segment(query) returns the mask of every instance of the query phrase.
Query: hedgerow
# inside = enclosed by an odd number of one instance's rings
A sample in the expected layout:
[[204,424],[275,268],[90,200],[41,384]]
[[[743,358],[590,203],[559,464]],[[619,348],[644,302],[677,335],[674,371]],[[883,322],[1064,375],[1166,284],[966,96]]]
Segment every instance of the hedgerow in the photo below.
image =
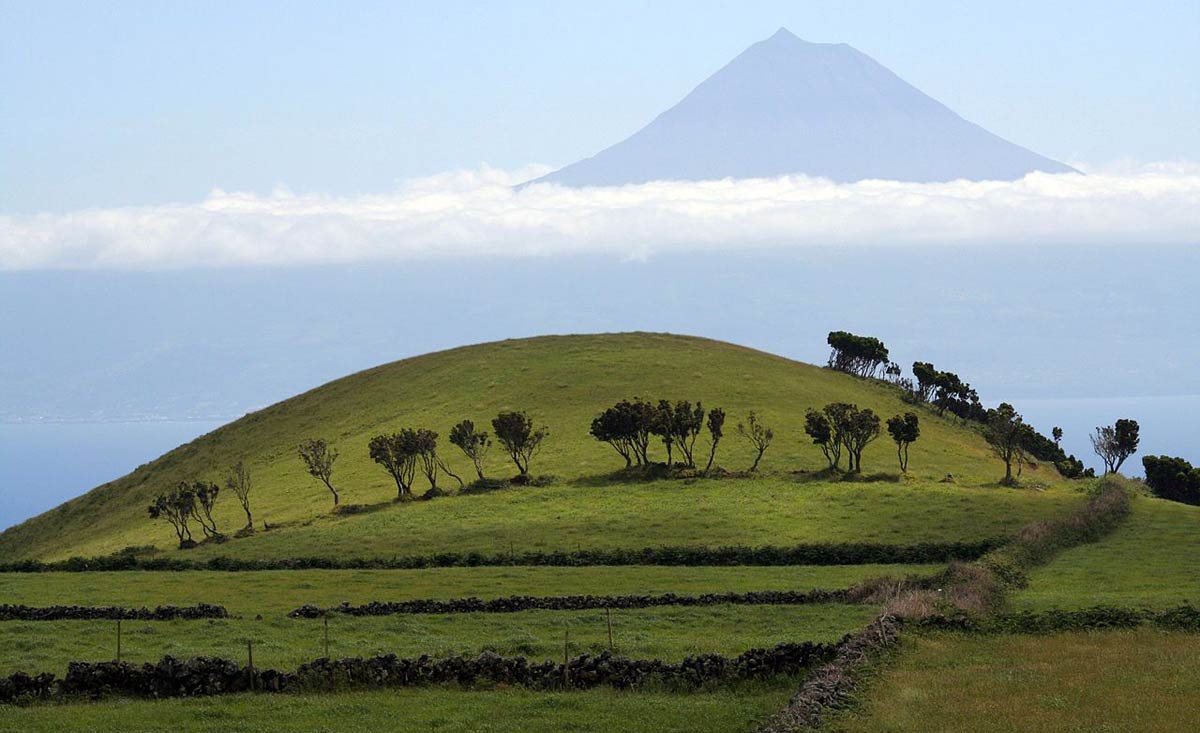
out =
[[484,600],[475,597],[446,600],[414,600],[399,602],[371,602],[360,605],[343,604],[326,609],[307,604],[288,613],[292,618],[316,618],[332,613],[356,616],[377,616],[403,614],[506,613],[530,610],[552,610],[569,611],[603,609],[631,609],[667,606],[750,605],[798,605],[844,601],[848,598],[845,590],[818,590],[804,591],[760,591],[744,593],[712,593],[697,595],[680,595],[676,594],[603,596],[585,595],[538,597],[534,596],[513,596]]
[[140,557],[126,552],[93,558],[74,558],[54,562],[26,561],[0,565],[0,572],[72,572],[140,570],[157,571],[213,570],[232,571],[331,569],[418,569],[444,567],[509,566],[615,566],[638,565],[681,566],[741,566],[900,564],[920,564],[977,559],[1007,542],[1003,537],[970,542],[937,542],[902,545],[862,543],[808,544],[789,546],[670,546],[636,549],[582,549],[573,551],[489,553],[471,552],[385,558],[346,558],[318,557],[279,559],[251,559],[224,557],[196,560],[161,557]]
[[715,684],[796,674],[833,657],[839,645],[807,642],[779,644],[767,649],[751,649],[735,657],[712,654],[690,656],[677,663],[653,659],[632,659],[607,653],[578,655],[563,662],[529,660],[522,656],[504,657],[488,652],[475,656],[401,658],[393,655],[335,660],[324,658],[302,665],[293,672],[254,668],[226,659],[203,657],[181,660],[165,656],[160,662],[138,665],[126,662],[70,663],[65,679],[58,680],[53,674],[16,674],[0,680],[0,704],[77,697],[97,698],[104,697],[168,698],[219,695],[255,690],[266,692],[329,691],[352,687],[408,687],[441,684],[472,686],[480,684],[517,685],[535,690],[587,689],[602,686],[624,689],[654,687],[687,690]]

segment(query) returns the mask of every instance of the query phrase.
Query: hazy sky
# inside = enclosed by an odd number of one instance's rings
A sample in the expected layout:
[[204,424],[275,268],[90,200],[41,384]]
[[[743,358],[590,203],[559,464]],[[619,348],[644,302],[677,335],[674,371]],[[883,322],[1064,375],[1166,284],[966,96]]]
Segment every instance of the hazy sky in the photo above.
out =
[[201,200],[214,188],[267,193],[280,183],[296,191],[348,195],[391,190],[400,180],[488,163],[507,170],[535,162],[558,166],[595,152],[639,128],[750,44],[785,26],[806,40],[850,43],[969,119],[1013,141],[1062,161],[1100,165],[1117,161],[1200,160],[1200,2],[1154,2],[742,2],[307,3],[1,2],[0,22],[0,212],[16,213]]

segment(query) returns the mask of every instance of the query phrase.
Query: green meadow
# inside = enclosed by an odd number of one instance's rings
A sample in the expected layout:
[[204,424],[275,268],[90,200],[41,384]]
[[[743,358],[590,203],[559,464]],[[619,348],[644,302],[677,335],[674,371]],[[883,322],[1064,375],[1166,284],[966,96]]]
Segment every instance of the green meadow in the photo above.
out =
[[1099,542],[1070,549],[1031,574],[1029,586],[1012,595],[1012,605],[1018,609],[1077,608],[1101,605],[1164,608],[1187,602],[1200,606],[1200,508],[1147,497],[1136,497],[1130,519],[1113,534]]
[[240,695],[224,698],[108,702],[80,705],[0,709],[0,733],[147,733],[168,730],[184,733],[220,733],[234,729],[248,733],[372,733],[382,730],[452,733],[556,733],[562,731],[605,733],[618,730],[630,733],[746,733],[784,704],[794,690],[797,680],[780,678],[768,682],[731,689],[679,694],[652,692],[624,693],[608,690],[563,693],[510,690],[469,691],[433,688],[312,695]]
[[620,566],[439,568],[415,570],[294,570],[241,572],[185,571],[174,572],[16,573],[0,574],[0,596],[5,602],[36,606],[65,605],[148,607],[205,603],[225,606],[233,616],[283,616],[300,605],[334,606],[344,602],[357,605],[373,601],[400,601],[420,599],[493,598],[514,595],[552,596],[557,595],[690,594],[784,590],[841,589],[870,578],[885,575],[929,575],[943,568],[939,565],[852,565],[848,566],[714,567]]
[[1200,636],[1141,629],[1134,631],[1080,632],[1041,636],[934,634],[917,637],[891,662],[884,665],[859,708],[839,717],[828,729],[840,733],[947,733],[965,731],[981,733],[1083,733],[1093,731],[1195,731],[1195,701],[1200,693]]

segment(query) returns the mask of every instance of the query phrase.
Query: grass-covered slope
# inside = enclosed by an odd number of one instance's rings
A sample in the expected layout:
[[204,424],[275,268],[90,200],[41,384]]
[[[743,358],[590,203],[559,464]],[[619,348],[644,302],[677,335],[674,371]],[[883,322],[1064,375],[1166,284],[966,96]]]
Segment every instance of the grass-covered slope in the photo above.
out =
[[1200,604],[1200,508],[1139,495],[1133,501],[1131,518],[1111,535],[1098,542],[1079,546],[1064,552],[1052,562],[1031,573],[1029,585],[1013,596],[1012,605],[1017,609],[1084,608],[1097,605],[1164,608],[1184,603]]
[[[805,409],[843,400],[874,409],[883,419],[908,409],[895,390],[881,384],[721,342],[680,336],[637,333],[533,338],[464,347],[392,363],[346,377],[239,419],[115,480],[0,535],[0,561],[98,555],[137,545],[173,546],[171,528],[145,517],[150,497],[182,479],[220,481],[230,464],[243,459],[254,474],[253,503],[256,517],[281,528],[193,553],[243,556],[347,553],[353,556],[521,546],[559,549],[620,543],[630,547],[671,543],[777,542],[842,533],[841,540],[864,540],[854,532],[854,517],[871,511],[875,499],[896,504],[875,515],[878,539],[895,539],[895,523],[917,523],[912,541],[934,537],[947,516],[906,500],[915,485],[943,489],[939,502],[953,505],[985,535],[993,533],[969,495],[952,496],[934,481],[953,473],[959,486],[992,483],[1000,467],[976,432],[922,410],[922,439],[913,447],[910,473],[919,480],[905,485],[879,484],[855,487],[857,499],[825,510],[846,514],[846,523],[806,526],[800,517],[788,517],[784,534],[772,508],[795,508],[809,490],[789,472],[823,468],[823,458],[802,434]],[[465,417],[490,429],[490,417],[505,409],[525,410],[551,432],[531,471],[558,477],[556,486],[390,507],[362,516],[331,517],[329,492],[304,472],[295,445],[307,437],[326,437],[341,451],[333,475],[346,503],[383,505],[395,495],[390,477],[369,459],[366,445],[372,435],[406,426],[428,427],[441,434],[441,453],[457,473],[469,477],[469,462],[445,439],[452,424]],[[704,482],[696,491],[679,481],[629,487],[588,481],[622,466],[614,451],[587,435],[591,417],[615,400],[634,397],[701,400],[730,414],[717,463],[742,470],[751,462],[750,446],[736,435],[735,425],[753,408],[775,429],[776,439],[763,461],[762,472],[777,475],[774,485],[738,481]],[[1022,523],[1032,510],[1008,509],[1033,499],[1005,491],[1006,497],[986,500],[1000,530]],[[895,471],[894,447],[885,435],[865,451],[865,472]],[[241,510],[232,496],[224,496],[216,516],[227,533],[242,526]],[[500,477],[513,473],[497,446],[490,453],[488,471]],[[443,528],[420,537],[420,529],[440,520]],[[1049,480],[1052,470],[1042,469],[1037,480]]]

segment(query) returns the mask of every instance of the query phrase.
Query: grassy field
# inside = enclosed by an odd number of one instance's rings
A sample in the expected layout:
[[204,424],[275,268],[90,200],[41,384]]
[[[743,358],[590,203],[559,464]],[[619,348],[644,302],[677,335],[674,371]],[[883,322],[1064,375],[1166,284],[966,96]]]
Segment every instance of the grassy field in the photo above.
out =
[[565,730],[580,733],[727,733],[750,730],[784,704],[797,684],[795,680],[781,678],[759,685],[687,694],[614,692],[610,690],[562,693],[533,692],[517,689],[498,691],[464,691],[433,688],[320,695],[251,696],[147,702],[122,701],[80,705],[0,709],[0,733],[147,733],[169,730],[179,733],[221,733],[234,729],[248,733],[372,733],[383,730],[443,733],[558,733]]
[[[538,659],[562,659],[565,632],[569,632],[572,653],[599,652],[608,648],[606,618],[604,611],[538,611],[497,614],[402,615],[367,618],[337,616],[330,620],[330,657],[352,657],[394,653],[401,656],[476,654],[487,649],[505,655],[523,655]],[[676,660],[697,653],[739,654],[747,649],[794,641],[832,642],[867,623],[877,610],[863,605],[816,604],[800,606],[751,606],[663,607],[613,612],[614,651],[631,657]],[[123,621],[122,658],[135,662],[155,661],[167,654],[178,657],[209,656],[243,659],[248,639],[254,642],[256,664],[287,670],[324,655],[322,621],[277,618],[198,621]],[[0,622],[0,673],[53,671],[62,674],[70,661],[105,661],[115,658],[116,621]]]
[[[802,432],[805,409],[844,400],[874,409],[883,418],[911,409],[891,387],[725,343],[670,335],[622,334],[536,338],[461,348],[397,362],[352,375],[247,416],[175,450],[124,477],[0,534],[0,559],[51,558],[108,553],[129,546],[174,544],[170,528],[145,518],[150,497],[182,479],[220,480],[230,465],[243,459],[253,473],[256,518],[284,527],[263,536],[222,545],[216,552],[241,556],[350,553],[401,554],[420,551],[503,548],[514,542],[528,547],[639,546],[669,542],[748,543],[812,538],[914,540],[930,537],[991,534],[1030,515],[1054,510],[1053,497],[959,487],[993,485],[1002,470],[976,431],[922,409],[922,436],[912,449],[913,487],[825,487],[788,481],[792,471],[822,469],[823,458]],[[468,476],[468,461],[443,441],[452,424],[465,417],[484,425],[501,409],[525,409],[551,432],[532,471],[559,476],[559,486],[393,507],[370,514],[331,520],[329,492],[303,471],[294,448],[305,437],[322,436],[341,449],[334,476],[348,504],[383,505],[395,494],[390,479],[366,454],[370,436],[407,425],[430,427],[443,435],[442,454],[457,472]],[[760,484],[739,481],[595,486],[585,479],[610,472],[623,465],[615,453],[586,434],[592,416],[615,400],[637,396],[698,400],[725,408],[730,417],[717,463],[736,470],[748,467],[752,450],[733,428],[754,409],[777,434],[761,468],[780,477]],[[869,446],[863,459],[867,472],[895,471],[894,448],[885,437]],[[217,505],[217,520],[230,531],[241,526],[240,509],[230,496]],[[493,449],[486,468],[497,477],[513,474],[499,449]],[[1026,474],[1031,483],[1054,483],[1052,468]],[[931,483],[953,473],[958,487]]]
[[514,488],[488,494],[393,505],[369,514],[340,517],[323,515],[304,525],[221,544],[208,544],[182,554],[198,559],[214,556],[289,558],[316,554],[335,557],[386,557],[454,550],[492,553],[589,548],[638,548],[668,545],[793,544],[811,542],[873,542],[903,544],[931,541],[981,540],[1004,535],[1033,520],[1061,513],[1085,499],[1071,488],[1035,492],[1021,489],[965,487],[918,481],[901,484],[816,484],[776,477],[757,480],[658,481],[634,485]]
[[1012,595],[1012,606],[1017,609],[1077,608],[1103,604],[1140,607],[1169,607],[1186,601],[1200,605],[1200,508],[1146,497],[1136,497],[1132,515],[1122,527],[1100,542],[1080,546],[1062,553],[1051,563],[1034,571],[1029,586]]
[[970,636],[943,634],[918,637],[906,644],[906,649],[883,670],[863,708],[842,717],[827,730],[845,733],[905,732],[1044,733],[1107,731],[1195,731],[1195,702],[1200,693],[1200,636],[1164,633],[1149,629],[1128,632],[1072,633],[1049,636]]
[[206,571],[0,574],[0,596],[5,602],[36,606],[62,605],[123,606],[192,605],[198,603],[222,604],[234,615],[282,616],[301,605],[333,606],[342,602],[397,601],[418,599],[489,598],[513,595],[651,594],[830,589],[845,588],[870,577],[932,574],[944,567],[939,565],[861,565],[853,566],[729,567],[670,567],[648,566],[608,567],[491,567],[412,570],[336,570],[264,571],[236,573]]

